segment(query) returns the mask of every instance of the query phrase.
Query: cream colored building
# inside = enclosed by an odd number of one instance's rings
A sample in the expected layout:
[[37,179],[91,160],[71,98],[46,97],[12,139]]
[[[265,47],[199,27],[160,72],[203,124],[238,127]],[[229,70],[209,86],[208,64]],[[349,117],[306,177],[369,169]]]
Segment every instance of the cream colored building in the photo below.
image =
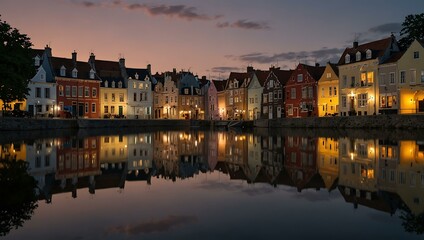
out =
[[424,113],[424,60],[423,62],[424,54],[424,43],[421,41],[415,40],[406,51],[398,61],[398,76],[396,84],[399,90],[400,98],[399,114],[409,114]]
[[318,102],[318,116],[320,117],[338,114],[339,110],[339,84],[338,69],[335,64],[327,63],[326,67],[323,74],[318,82],[317,94]]
[[379,113],[379,96],[378,73],[379,65],[387,61],[391,56],[400,51],[394,36],[376,41],[367,43],[360,45],[355,41],[352,48],[346,48],[339,61],[340,93],[339,94],[339,116],[365,115],[371,115]]
[[100,92],[101,118],[114,118],[123,117],[127,116],[127,89],[123,85],[123,81],[103,80],[102,84],[101,82]]
[[332,138],[323,137],[319,137],[317,141],[317,160],[318,170],[325,184],[326,189],[331,190],[334,185],[339,174],[339,154],[338,139]]

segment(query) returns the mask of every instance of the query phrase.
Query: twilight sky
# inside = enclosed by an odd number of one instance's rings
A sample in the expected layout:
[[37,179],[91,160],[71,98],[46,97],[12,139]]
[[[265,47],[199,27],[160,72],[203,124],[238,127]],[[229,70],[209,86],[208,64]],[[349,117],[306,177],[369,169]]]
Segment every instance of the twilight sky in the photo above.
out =
[[355,38],[361,43],[388,37],[392,31],[398,37],[405,15],[424,13],[424,0],[418,0],[235,0],[113,0],[0,0],[0,14],[2,19],[29,36],[35,48],[43,48],[47,44],[51,45],[54,56],[71,58],[71,52],[77,51],[79,60],[86,61],[91,51],[95,54],[97,59],[117,61],[121,57],[125,57],[127,67],[145,68],[150,62],[153,72],[171,71],[174,67],[178,70],[189,70],[196,74],[216,79],[227,78],[230,71],[243,71],[250,65],[258,69],[266,70],[272,65],[291,70],[300,62],[310,64],[317,62],[324,64],[328,61],[337,62],[344,48],[351,45]]

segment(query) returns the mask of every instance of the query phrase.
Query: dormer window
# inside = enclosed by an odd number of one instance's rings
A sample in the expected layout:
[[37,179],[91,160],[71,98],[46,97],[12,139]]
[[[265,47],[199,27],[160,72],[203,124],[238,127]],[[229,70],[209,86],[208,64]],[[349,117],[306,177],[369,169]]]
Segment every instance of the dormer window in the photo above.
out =
[[366,52],[366,59],[371,59],[372,55],[372,52],[369,48]]
[[60,76],[62,76],[62,77],[66,75],[66,69],[63,65],[60,69]]
[[39,56],[36,56],[34,59],[34,64],[36,67],[40,66],[40,60]]
[[115,88],[115,82],[113,80],[111,86],[113,88]]
[[238,81],[235,81],[234,84],[234,88],[238,88]]
[[94,79],[95,72],[92,68],[90,71],[90,79]]
[[77,78],[77,76],[78,72],[76,68],[75,67],[72,71],[72,76],[73,78]]
[[139,76],[137,72],[135,75],[135,79],[138,80],[139,78]]
[[147,74],[144,80],[145,81],[149,81],[149,76],[148,78]]
[[361,59],[361,52],[357,52],[356,55],[356,61],[360,61]]
[[122,88],[122,82],[120,82],[122,81],[118,82],[118,88]]
[[104,87],[106,87],[107,89],[108,85],[108,81],[105,81],[104,83]]
[[350,56],[348,53],[345,57],[345,63],[350,63]]

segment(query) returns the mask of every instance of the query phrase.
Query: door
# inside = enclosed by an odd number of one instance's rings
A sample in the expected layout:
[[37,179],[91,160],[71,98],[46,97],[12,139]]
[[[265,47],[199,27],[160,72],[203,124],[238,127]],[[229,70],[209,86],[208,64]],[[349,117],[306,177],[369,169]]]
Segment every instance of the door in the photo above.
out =
[[269,106],[269,119],[273,119],[273,107],[271,106]]
[[80,117],[84,116],[84,104],[83,103],[79,103],[78,106],[78,116]]
[[123,106],[119,106],[118,112],[119,110],[119,116],[123,116]]
[[281,107],[277,107],[277,118],[281,118]]

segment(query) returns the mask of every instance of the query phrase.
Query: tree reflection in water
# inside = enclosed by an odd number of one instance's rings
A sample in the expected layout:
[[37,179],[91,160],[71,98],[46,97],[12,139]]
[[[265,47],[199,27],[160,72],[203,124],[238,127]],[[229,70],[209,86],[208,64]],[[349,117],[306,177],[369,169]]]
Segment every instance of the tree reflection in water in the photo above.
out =
[[25,221],[30,219],[35,209],[38,207],[35,192],[36,184],[36,180],[27,173],[28,167],[28,162],[24,161],[5,158],[7,159],[0,159],[0,236],[6,236],[13,228],[16,229],[22,226]]
[[402,211],[400,217],[403,220],[402,225],[404,228],[406,232],[417,233],[415,234],[420,235],[424,233],[424,213],[417,215],[411,212],[411,211],[404,203],[401,209]]

